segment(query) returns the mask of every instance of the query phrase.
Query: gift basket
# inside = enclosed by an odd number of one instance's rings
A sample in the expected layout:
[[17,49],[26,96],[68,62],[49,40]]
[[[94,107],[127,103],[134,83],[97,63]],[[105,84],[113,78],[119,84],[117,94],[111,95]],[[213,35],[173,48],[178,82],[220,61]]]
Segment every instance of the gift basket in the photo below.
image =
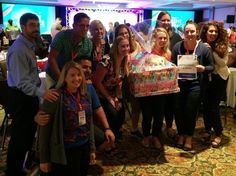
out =
[[143,51],[139,53],[133,58],[131,58],[130,63],[130,72],[128,78],[131,91],[135,97],[140,97],[157,95],[175,93],[179,92],[178,82],[177,77],[177,67],[172,63],[167,60],[163,57],[157,55],[151,54],[152,42],[152,34],[151,30],[144,32],[139,30],[141,29],[136,26],[131,27],[133,33],[136,39],[139,43],[143,49]]

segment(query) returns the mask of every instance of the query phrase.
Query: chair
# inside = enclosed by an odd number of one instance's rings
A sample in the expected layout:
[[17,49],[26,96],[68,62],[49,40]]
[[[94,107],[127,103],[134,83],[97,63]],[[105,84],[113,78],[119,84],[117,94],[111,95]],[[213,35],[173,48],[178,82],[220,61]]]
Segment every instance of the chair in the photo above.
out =
[[8,90],[9,88],[7,84],[7,81],[0,81],[0,103],[2,106],[5,112],[5,115],[1,125],[1,129],[0,130],[2,135],[1,148],[3,150],[4,150],[5,140],[6,140],[7,132],[9,125],[9,121],[10,123],[12,119],[12,115],[11,117],[8,107]]

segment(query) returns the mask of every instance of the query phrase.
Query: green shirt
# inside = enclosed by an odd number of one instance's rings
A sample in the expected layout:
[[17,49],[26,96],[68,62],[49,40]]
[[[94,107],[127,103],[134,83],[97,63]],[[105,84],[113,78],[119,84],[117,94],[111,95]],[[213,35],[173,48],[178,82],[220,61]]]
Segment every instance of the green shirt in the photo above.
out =
[[[63,66],[69,61],[70,61],[76,57],[84,56],[89,57],[91,56],[92,48],[92,43],[90,39],[86,37],[79,43],[75,43],[73,39],[73,30],[65,30],[67,31],[62,31],[57,34],[51,44],[50,47],[59,51],[59,55],[56,61],[60,70],[62,70]],[[47,63],[46,71],[49,76],[55,80],[55,77],[49,65]]]

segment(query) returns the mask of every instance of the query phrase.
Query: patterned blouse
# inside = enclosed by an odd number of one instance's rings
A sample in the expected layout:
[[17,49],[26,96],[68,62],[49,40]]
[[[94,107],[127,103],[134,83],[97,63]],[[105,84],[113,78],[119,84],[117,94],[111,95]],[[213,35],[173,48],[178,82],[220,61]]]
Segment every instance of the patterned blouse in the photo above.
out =
[[102,61],[98,64],[100,64],[108,70],[107,74],[105,76],[103,81],[102,82],[103,85],[109,94],[110,96],[115,97],[122,98],[122,82],[125,75],[124,70],[124,63],[123,61],[120,67],[120,71],[119,78],[116,78],[115,73],[114,66],[110,58],[111,57],[103,57]]
[[[64,89],[62,93],[64,94],[63,109],[63,114],[64,120],[63,118],[64,130],[64,139],[65,147],[69,147],[78,146],[82,145],[89,141],[90,133],[90,127],[92,115],[92,109],[90,101],[88,96],[84,96],[82,97],[78,96],[78,93],[71,93],[65,89]],[[86,123],[82,125],[79,119],[78,114],[79,111],[85,111],[86,120]]]

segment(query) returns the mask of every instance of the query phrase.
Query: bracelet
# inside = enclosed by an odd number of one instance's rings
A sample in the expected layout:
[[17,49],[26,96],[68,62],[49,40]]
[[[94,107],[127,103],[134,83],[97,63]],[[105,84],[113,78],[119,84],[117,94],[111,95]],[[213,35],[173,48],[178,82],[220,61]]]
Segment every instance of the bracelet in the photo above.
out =
[[109,128],[105,128],[104,131],[105,132],[108,130],[112,130]]

